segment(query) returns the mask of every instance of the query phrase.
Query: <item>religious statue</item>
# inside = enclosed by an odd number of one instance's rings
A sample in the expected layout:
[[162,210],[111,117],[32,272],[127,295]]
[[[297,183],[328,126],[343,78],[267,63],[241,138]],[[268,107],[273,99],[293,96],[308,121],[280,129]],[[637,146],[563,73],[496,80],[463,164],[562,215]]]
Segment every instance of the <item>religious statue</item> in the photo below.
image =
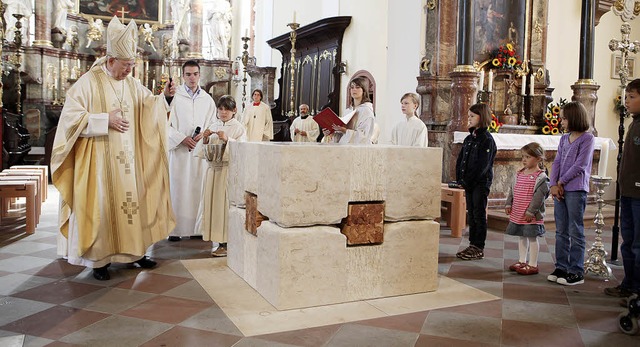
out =
[[21,14],[24,16],[21,20],[22,26],[21,30],[22,38],[28,38],[30,17],[33,13],[32,5],[31,1],[19,0],[2,0],[6,7],[5,10],[4,18],[6,25],[5,39],[9,42],[13,42],[15,35],[15,25],[17,20],[14,14]]
[[95,19],[95,20],[91,17],[87,17],[89,22],[89,28],[87,32],[87,37],[88,41],[86,46],[85,48],[89,47],[93,41],[97,41],[101,39],[103,34],[104,28],[103,24],[101,19]]
[[190,1],[188,0],[171,0],[171,7],[172,19],[174,24],[174,28],[173,41],[176,46],[180,40],[188,41],[189,35],[189,13],[190,7],[189,5]]
[[145,23],[139,27],[139,34],[143,37],[143,41],[149,45],[150,45],[153,50],[153,51],[157,51],[154,45],[154,40],[153,33],[157,31],[159,26],[155,25],[157,24],[151,25],[149,23]]
[[53,3],[54,7],[53,8],[53,24],[52,29],[56,28],[61,30],[61,32],[66,34],[66,30],[67,16],[68,12],[74,8],[75,4],[75,0],[54,0]]
[[635,18],[640,14],[640,0],[616,0],[612,7],[612,10],[616,16],[620,16],[623,21],[627,22]]
[[228,47],[231,36],[231,25],[232,15],[230,3],[226,0],[216,0],[212,11],[208,14],[207,18],[209,34],[209,38],[212,49],[212,57],[217,58],[228,59]]
[[510,26],[508,30],[508,36],[509,42],[513,44],[514,46],[517,45],[518,41],[518,36],[516,28],[514,27],[514,23],[512,22],[510,22]]
[[162,53],[163,59],[169,59],[172,57],[173,47],[173,43],[172,38],[170,35],[166,34],[164,35],[163,36],[163,42]]
[[70,47],[73,52],[77,52],[77,49],[79,45],[78,29],[77,25],[73,25],[69,28],[69,32],[67,34],[66,42]]

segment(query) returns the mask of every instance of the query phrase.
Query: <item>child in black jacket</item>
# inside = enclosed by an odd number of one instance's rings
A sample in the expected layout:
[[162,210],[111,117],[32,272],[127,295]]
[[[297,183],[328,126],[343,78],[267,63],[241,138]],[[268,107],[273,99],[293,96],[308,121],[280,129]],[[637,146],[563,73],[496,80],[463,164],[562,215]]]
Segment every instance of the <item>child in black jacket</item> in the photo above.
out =
[[469,239],[470,245],[465,249],[455,255],[464,260],[471,260],[482,259],[484,255],[483,251],[487,233],[487,223],[486,212],[488,197],[493,178],[493,165],[497,150],[495,142],[488,130],[492,117],[492,112],[487,104],[476,104],[470,107],[468,114],[468,126],[470,134],[464,140],[462,149],[457,159],[456,171],[457,181],[465,190],[467,209],[467,220],[469,227]]

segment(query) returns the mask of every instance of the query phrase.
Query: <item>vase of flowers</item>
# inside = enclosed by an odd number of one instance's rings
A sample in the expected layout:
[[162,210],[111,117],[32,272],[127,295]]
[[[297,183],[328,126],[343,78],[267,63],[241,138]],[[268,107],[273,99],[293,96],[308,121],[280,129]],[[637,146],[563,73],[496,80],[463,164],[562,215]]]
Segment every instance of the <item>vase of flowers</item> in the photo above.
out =
[[492,118],[489,128],[488,126],[488,131],[492,133],[498,133],[500,128],[503,124],[503,123],[499,121],[498,117],[494,116],[496,115],[492,113]]
[[516,69],[517,67],[522,65],[522,61],[520,57],[516,52],[514,46],[510,43],[501,46],[495,50],[490,54],[490,64],[491,68],[500,69]]
[[547,111],[544,115],[544,121],[543,125],[541,129],[542,133],[546,135],[557,135],[563,132],[561,128],[559,115],[562,108],[567,102],[567,100],[561,97],[559,103],[552,103],[547,106]]

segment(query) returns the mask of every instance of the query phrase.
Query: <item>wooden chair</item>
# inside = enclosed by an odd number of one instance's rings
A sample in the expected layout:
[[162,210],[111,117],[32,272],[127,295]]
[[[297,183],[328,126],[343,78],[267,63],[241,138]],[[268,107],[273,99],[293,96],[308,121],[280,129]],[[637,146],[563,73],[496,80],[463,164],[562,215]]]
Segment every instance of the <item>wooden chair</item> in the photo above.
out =
[[[36,212],[36,225],[39,224],[39,218],[41,214],[41,208],[42,204],[40,196],[41,192],[39,188],[40,182],[40,177],[32,176],[4,176],[0,175],[0,182],[23,182],[27,181],[36,183],[36,197],[37,199],[35,208]],[[1,215],[6,216],[10,207],[9,198],[0,198],[0,199],[4,200],[1,205],[2,207]]]
[[43,170],[37,169],[32,170],[20,169],[7,169],[0,172],[0,176],[36,176],[40,177],[40,183],[38,186],[41,192],[39,195],[42,202],[44,202],[47,189],[46,177]]
[[[43,174],[43,181],[42,181],[45,187],[47,186],[49,181],[48,166],[46,165],[15,165],[10,167],[10,169],[25,170],[41,170]],[[43,200],[42,201],[44,202],[48,196],[48,189],[44,189],[44,195],[42,196]]]
[[[37,216],[36,215],[36,206],[38,198],[37,195],[37,181],[0,181],[0,198],[5,199],[13,197],[26,197],[26,234],[32,234],[35,232]],[[1,214],[0,215],[0,223],[1,221]]]

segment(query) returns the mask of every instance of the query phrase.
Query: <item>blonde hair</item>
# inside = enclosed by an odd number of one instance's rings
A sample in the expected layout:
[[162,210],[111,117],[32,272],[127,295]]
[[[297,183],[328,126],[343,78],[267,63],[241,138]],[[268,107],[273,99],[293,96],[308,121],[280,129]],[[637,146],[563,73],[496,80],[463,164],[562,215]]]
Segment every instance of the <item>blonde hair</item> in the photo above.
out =
[[541,145],[536,142],[532,142],[527,144],[521,148],[521,151],[533,157],[537,158],[542,159],[539,163],[538,165],[541,170],[545,170],[544,164],[545,156],[545,152]]
[[414,111],[414,115],[417,116],[418,116],[417,110],[418,110],[420,104],[419,101],[419,96],[414,93],[406,93],[401,97],[400,102],[409,97],[416,106],[416,108]]

